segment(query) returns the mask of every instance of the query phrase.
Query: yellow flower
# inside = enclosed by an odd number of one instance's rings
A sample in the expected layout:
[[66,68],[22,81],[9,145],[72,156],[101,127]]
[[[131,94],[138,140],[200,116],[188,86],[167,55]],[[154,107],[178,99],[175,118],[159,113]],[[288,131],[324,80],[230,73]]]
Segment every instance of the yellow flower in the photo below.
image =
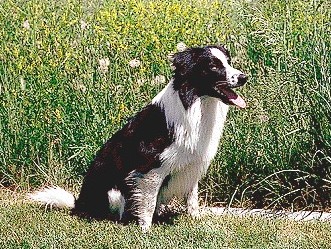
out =
[[57,120],[61,120],[62,118],[61,111],[58,109],[55,110],[55,115],[57,119]]

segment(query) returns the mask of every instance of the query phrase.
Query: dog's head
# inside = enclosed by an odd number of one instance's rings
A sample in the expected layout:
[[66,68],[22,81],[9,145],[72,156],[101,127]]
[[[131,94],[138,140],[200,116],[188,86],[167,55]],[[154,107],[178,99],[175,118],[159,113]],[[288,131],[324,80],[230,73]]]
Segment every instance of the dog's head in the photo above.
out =
[[222,46],[208,46],[201,48],[191,48],[179,53],[174,54],[171,60],[174,67],[175,77],[174,85],[175,89],[183,92],[183,88],[188,91],[198,96],[209,96],[221,99],[224,103],[238,106],[238,107],[242,108],[246,107],[246,103],[233,89],[241,86],[245,84],[247,80],[247,76],[239,70],[234,68],[230,65],[231,61],[229,52]]

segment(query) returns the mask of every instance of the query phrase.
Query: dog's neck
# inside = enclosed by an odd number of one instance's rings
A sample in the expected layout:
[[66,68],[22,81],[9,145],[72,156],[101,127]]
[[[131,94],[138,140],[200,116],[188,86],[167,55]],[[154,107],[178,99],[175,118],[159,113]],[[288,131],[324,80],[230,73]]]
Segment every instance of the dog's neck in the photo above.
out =
[[[180,96],[181,94],[185,95],[185,92],[180,93],[180,91],[174,89],[173,84],[173,80],[171,80],[169,84],[152,100],[152,104],[158,105],[164,111],[168,128],[173,130],[175,139],[177,144],[184,147],[193,153],[198,149],[206,150],[209,146],[211,142],[217,147],[221,134],[229,107],[218,99],[206,96],[200,97],[196,95],[188,97],[189,102],[183,102]],[[189,92],[188,95],[193,94]],[[202,150],[201,153],[205,153]]]
[[172,85],[173,89],[178,92],[179,97],[185,110],[188,110],[198,98],[199,98],[200,94],[188,81],[178,80],[175,78],[174,80],[173,78]]

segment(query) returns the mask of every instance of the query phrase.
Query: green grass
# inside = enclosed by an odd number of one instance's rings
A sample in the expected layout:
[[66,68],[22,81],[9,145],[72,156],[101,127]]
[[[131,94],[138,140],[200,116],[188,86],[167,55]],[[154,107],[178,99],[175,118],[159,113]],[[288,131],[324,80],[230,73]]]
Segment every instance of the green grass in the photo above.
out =
[[[0,13],[0,184],[7,186],[34,187],[44,183],[77,186],[96,151],[128,118],[150,101],[166,83],[155,83],[155,76],[163,75],[169,80],[172,74],[166,58],[169,53],[176,51],[176,44],[183,41],[189,46],[197,46],[219,43],[227,44],[233,57],[234,66],[240,68],[250,76],[249,84],[240,91],[250,107],[243,111],[234,109],[230,113],[220,150],[201,186],[203,196],[210,201],[221,201],[229,204],[297,208],[318,206],[325,209],[330,205],[331,128],[330,31],[331,10],[330,1],[309,0],[289,1],[284,0],[262,1],[221,1],[205,0],[137,1],[65,0],[55,1],[33,0],[1,1]],[[109,58],[108,70],[100,69],[100,59]],[[142,61],[139,67],[131,68],[128,63],[133,59]]]
[[93,221],[89,222],[69,215],[68,211],[60,210],[47,211],[24,200],[24,195],[2,189],[0,193],[1,200],[0,205],[0,248],[108,248],[241,248],[331,248],[331,224],[320,222],[299,222],[279,220],[265,220],[257,218],[237,218],[228,216],[218,217],[205,217],[198,221],[183,215],[173,219],[173,224],[155,224],[148,233],[142,234],[139,227],[133,224],[125,226],[105,221]]

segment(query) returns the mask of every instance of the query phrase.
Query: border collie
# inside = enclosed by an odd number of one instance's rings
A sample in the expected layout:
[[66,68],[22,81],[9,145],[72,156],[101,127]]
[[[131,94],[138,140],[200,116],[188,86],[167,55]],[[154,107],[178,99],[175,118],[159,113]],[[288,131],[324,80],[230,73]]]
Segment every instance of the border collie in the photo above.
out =
[[198,189],[198,182],[205,173],[216,153],[230,104],[242,108],[246,106],[245,102],[233,89],[246,84],[247,78],[245,74],[231,66],[229,52],[222,46],[206,46],[201,48],[191,48],[173,55],[172,60],[174,71],[173,77],[163,90],[144,108],[128,121],[126,125],[109,139],[97,153],[85,176],[80,193],[77,199],[70,193],[58,187],[49,188],[30,194],[30,198],[50,206],[71,208],[73,214],[98,219],[112,219],[124,221],[136,220],[144,231],[148,230],[152,223],[153,214],[159,212],[161,204],[166,204],[175,196],[186,200],[188,213],[193,216],[199,216]]

